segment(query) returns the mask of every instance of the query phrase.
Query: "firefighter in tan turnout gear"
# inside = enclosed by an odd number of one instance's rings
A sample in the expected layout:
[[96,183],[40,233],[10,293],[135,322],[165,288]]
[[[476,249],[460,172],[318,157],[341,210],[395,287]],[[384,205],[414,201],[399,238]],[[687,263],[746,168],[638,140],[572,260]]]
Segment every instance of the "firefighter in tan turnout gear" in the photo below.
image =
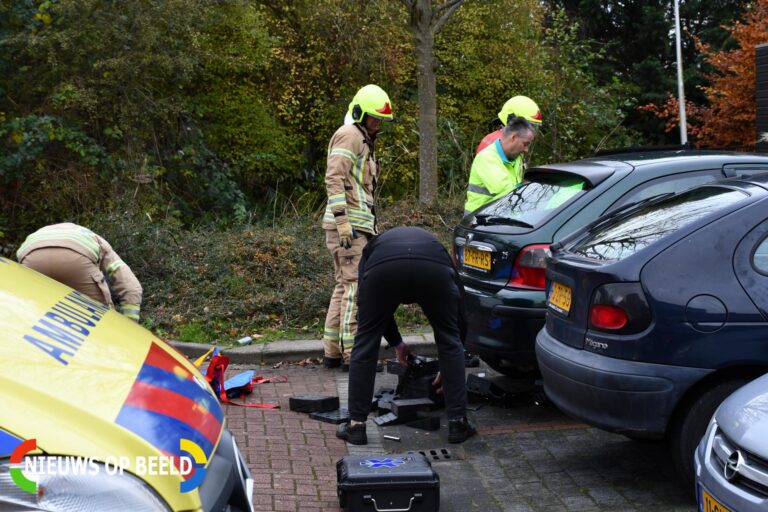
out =
[[62,223],[44,227],[28,236],[17,252],[17,260],[22,264],[64,284],[97,301],[109,306],[113,305],[112,294],[118,300],[117,310],[138,323],[142,298],[142,288],[138,280],[130,269],[113,249],[107,241],[87,228],[71,223]]
[[362,252],[369,238],[376,234],[374,195],[378,174],[374,145],[382,121],[392,121],[393,115],[390,101],[386,92],[379,87],[371,84],[362,88],[357,92],[349,106],[347,117],[351,122],[340,127],[331,138],[328,150],[327,169],[325,179],[327,203],[322,225],[325,231],[326,244],[333,257],[335,284],[324,325],[324,365],[329,368],[342,366],[347,369],[357,326],[356,296],[358,276],[358,267]]

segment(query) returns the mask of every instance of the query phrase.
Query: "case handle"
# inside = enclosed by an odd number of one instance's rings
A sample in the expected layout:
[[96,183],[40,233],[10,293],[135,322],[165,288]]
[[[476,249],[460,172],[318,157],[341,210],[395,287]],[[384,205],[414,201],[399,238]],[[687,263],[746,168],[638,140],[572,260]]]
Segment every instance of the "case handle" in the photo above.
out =
[[414,502],[420,502],[423,497],[422,493],[416,493],[410,498],[409,503],[407,508],[384,508],[380,509],[377,504],[375,499],[369,495],[364,495],[362,499],[364,504],[372,503],[376,512],[409,512],[411,509]]

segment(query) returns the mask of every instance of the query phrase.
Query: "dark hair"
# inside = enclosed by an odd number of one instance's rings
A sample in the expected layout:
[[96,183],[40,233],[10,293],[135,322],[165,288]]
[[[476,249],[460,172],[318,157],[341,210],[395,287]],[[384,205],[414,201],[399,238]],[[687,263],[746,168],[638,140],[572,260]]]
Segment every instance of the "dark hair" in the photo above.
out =
[[529,131],[535,132],[533,125],[529,121],[522,117],[511,117],[510,115],[509,121],[503,130],[502,135],[507,136],[513,133],[520,136]]

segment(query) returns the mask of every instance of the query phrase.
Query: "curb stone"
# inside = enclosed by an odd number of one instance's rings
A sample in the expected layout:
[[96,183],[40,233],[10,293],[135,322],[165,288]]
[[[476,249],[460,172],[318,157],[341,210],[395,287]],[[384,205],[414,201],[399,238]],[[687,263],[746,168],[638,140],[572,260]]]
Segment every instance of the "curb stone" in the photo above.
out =
[[[278,340],[269,342],[228,348],[224,347],[220,348],[221,352],[229,357],[232,364],[272,364],[283,361],[287,362],[304,360],[308,358],[323,358],[323,345],[322,340]],[[415,352],[422,356],[436,357],[437,351],[432,332],[423,334],[412,335],[402,337]],[[196,358],[201,356],[215,345],[175,341],[168,342],[188,358]],[[386,343],[382,343],[379,353],[379,359],[392,357],[394,353],[391,349],[385,348]]]

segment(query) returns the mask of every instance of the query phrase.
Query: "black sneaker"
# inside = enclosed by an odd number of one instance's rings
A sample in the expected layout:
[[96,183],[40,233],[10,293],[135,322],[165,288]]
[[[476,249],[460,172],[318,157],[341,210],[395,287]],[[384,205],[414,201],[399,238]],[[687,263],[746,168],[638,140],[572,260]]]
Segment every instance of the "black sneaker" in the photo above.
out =
[[352,444],[359,445],[366,445],[367,443],[366,425],[364,423],[352,426],[348,423],[342,423],[337,427],[336,436],[338,438],[346,441]]
[[324,367],[329,369],[336,368],[342,365],[342,359],[340,358],[333,358],[325,356],[323,358],[323,363]]
[[448,440],[449,443],[461,443],[477,433],[476,429],[470,424],[466,417],[461,418],[448,421],[448,431],[449,429]]

